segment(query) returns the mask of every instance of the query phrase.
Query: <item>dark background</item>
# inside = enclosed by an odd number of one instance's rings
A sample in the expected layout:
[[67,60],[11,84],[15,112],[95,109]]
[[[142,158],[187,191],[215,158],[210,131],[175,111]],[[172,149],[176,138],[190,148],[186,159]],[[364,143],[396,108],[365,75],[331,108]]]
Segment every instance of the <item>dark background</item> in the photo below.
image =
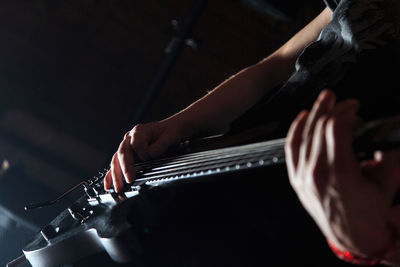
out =
[[[9,163],[9,169],[0,173],[0,265],[21,254],[20,250],[33,233],[70,202],[61,203],[46,209],[24,213],[22,207],[27,203],[47,200],[56,196],[69,187],[94,175],[108,164],[124,133],[133,127],[135,115],[165,55],[164,51],[176,32],[170,21],[183,19],[195,1],[170,0],[129,1],[125,0],[22,0],[18,1],[2,0],[0,6],[0,160]],[[319,0],[297,1],[285,0],[277,1],[255,1],[219,0],[209,2],[193,32],[193,38],[197,45],[197,49],[186,46],[163,86],[148,109],[143,121],[159,120],[175,113],[203,95],[225,79],[245,67],[255,63],[275,50],[324,8],[323,2]]]

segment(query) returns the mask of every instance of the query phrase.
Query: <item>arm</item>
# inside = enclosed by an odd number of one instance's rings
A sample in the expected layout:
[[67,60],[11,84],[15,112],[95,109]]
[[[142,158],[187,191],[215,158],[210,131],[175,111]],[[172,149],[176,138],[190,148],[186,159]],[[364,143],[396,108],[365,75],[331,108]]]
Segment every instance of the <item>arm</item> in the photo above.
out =
[[324,27],[328,24],[332,17],[332,13],[329,8],[325,8],[317,17],[294,36],[286,43],[272,54],[256,64],[244,69],[235,75],[226,80],[205,96],[192,104],[182,111],[170,118],[171,119],[181,120],[186,127],[182,131],[182,135],[183,139],[189,137],[202,131],[209,131],[222,126],[222,129],[226,129],[232,121],[243,113],[256,103],[267,92],[276,86],[286,81],[295,69],[295,62],[300,54],[311,42],[315,41]]
[[293,123],[289,131],[285,149],[290,182],[300,201],[328,240],[342,251],[349,251],[355,255],[367,258],[376,254],[386,264],[395,265],[400,255],[398,250],[395,257],[386,258],[387,252],[400,249],[393,246],[393,238],[398,239],[400,216],[399,209],[391,205],[396,191],[399,186],[400,155],[399,151],[381,152],[376,152],[373,159],[359,163],[352,149],[352,139],[354,131],[359,121],[355,114],[358,108],[358,101],[350,100],[335,105],[335,95],[328,91],[323,91],[310,112],[302,112]]
[[131,131],[126,134],[112,160],[110,169],[105,178],[105,188],[109,189],[113,184],[118,193],[122,190],[124,177],[127,183],[134,181],[135,176],[133,150],[140,159],[144,160],[158,156],[165,152],[168,147],[180,141],[202,132],[209,132],[217,127],[226,129],[232,121],[256,103],[266,92],[287,79],[294,69],[296,59],[304,49],[307,46],[317,38],[321,31],[331,19],[332,13],[327,7],[317,17],[294,36],[285,44],[272,54],[258,63],[243,70],[222,83],[209,93],[180,112],[162,121],[135,126]]

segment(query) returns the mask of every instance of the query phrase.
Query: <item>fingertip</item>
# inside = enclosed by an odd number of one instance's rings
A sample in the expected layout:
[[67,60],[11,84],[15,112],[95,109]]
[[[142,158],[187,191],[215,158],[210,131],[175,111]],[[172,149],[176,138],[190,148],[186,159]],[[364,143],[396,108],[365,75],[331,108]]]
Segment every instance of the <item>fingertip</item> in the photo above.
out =
[[104,188],[105,190],[109,190],[111,187],[111,185],[110,181],[111,175],[110,171],[108,171],[104,178]]
[[325,97],[327,95],[332,93],[332,91],[326,88],[322,90],[319,95],[320,98]]
[[285,149],[285,153],[287,158],[287,163],[289,164],[290,168],[294,168],[296,167],[298,163],[299,153],[300,148],[302,139],[302,133],[304,129],[309,113],[310,112],[306,110],[302,110],[297,117],[293,122],[288,132],[284,149]]
[[115,192],[120,193],[123,191],[123,181],[120,181],[120,179],[116,178],[113,181],[113,185]]
[[302,132],[303,127],[304,129],[305,122],[309,114],[309,111],[305,110],[302,110],[295,119],[291,125],[288,132],[287,138],[289,141],[296,137],[299,132]]
[[294,121],[293,124],[294,126],[298,127],[298,125],[302,125],[307,119],[310,113],[310,111],[306,110],[302,110],[298,115]]
[[122,142],[120,146],[117,153],[120,166],[124,180],[128,183],[134,182],[133,181],[135,176],[136,171],[134,167],[134,155],[133,155],[128,142]]
[[296,119],[299,120],[305,119],[303,118],[309,115],[309,111],[307,110],[302,110],[299,114]]
[[122,186],[119,184],[114,184],[114,188],[116,192],[117,193],[121,193],[122,191]]
[[130,183],[134,182],[134,181],[136,177],[136,171],[134,167],[130,167],[130,169],[129,167],[126,173],[124,173],[125,182]]
[[112,183],[116,192],[120,193],[123,189],[123,175],[120,164],[118,160],[118,153],[115,153],[113,157],[112,163],[110,171],[111,171]]
[[319,97],[317,98],[321,99],[334,98],[336,97],[333,91],[329,89],[323,89],[319,95]]
[[321,96],[321,100],[324,100],[322,101],[327,102],[330,107],[330,108],[334,108],[333,107],[336,101],[336,94],[332,91],[328,89],[324,89],[321,93],[320,98]]
[[336,97],[334,93],[328,90],[325,90],[321,92],[316,100],[313,105],[310,112],[310,118],[308,124],[306,128],[305,134],[308,134],[308,129],[311,130],[314,128],[314,121],[323,114],[325,114],[331,112],[335,105],[336,99]]

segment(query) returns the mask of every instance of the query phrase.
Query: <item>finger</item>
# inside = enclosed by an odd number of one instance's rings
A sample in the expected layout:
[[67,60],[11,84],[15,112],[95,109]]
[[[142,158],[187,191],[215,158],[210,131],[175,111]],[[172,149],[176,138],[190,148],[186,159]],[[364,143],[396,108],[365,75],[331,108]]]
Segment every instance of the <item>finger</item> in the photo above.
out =
[[312,184],[314,184],[316,189],[320,196],[324,194],[324,190],[326,186],[328,180],[330,168],[327,159],[327,148],[325,132],[326,132],[326,125],[329,118],[328,116],[322,116],[316,124],[314,132],[313,137],[310,156],[310,166],[312,174],[309,176],[313,178]]
[[112,159],[111,168],[112,180],[114,187],[115,191],[119,193],[120,192],[122,192],[123,188],[123,176],[122,171],[119,164],[118,157],[117,153],[115,153]]
[[105,190],[109,190],[112,186],[112,175],[110,169],[106,174],[104,178],[104,188]]
[[352,147],[352,143],[354,134],[355,125],[357,120],[354,113],[348,113],[347,115],[339,116],[330,118],[327,123],[326,129],[327,156],[328,160],[332,166],[332,170],[335,172],[334,176],[339,178],[344,177],[360,177],[360,175],[350,174],[348,170],[359,171],[359,164],[357,160]]
[[325,90],[320,93],[320,94],[314,104],[310,112],[308,119],[304,128],[303,137],[305,139],[311,135],[313,133],[315,125],[318,120],[322,115],[326,114],[331,111],[334,106],[335,102],[335,94],[329,90]]
[[328,90],[324,90],[319,96],[313,106],[311,110],[304,128],[302,136],[303,140],[302,144],[300,148],[300,158],[305,161],[307,161],[309,157],[311,148],[312,140],[312,135],[314,131],[315,125],[318,120],[322,115],[326,115],[333,109],[335,102],[335,94]]
[[132,183],[134,180],[136,172],[134,166],[134,157],[133,152],[130,145],[131,139],[130,135],[126,135],[124,139],[121,143],[119,147],[117,152],[119,164],[121,168],[122,173],[127,183]]
[[287,136],[285,146],[285,153],[287,166],[290,173],[290,177],[294,177],[295,171],[297,169],[299,156],[299,151],[302,139],[302,134],[308,115],[308,111],[302,111],[292,123]]
[[139,124],[138,123],[131,131],[129,135],[130,135],[130,146],[141,160],[145,160],[149,158],[148,151],[148,146],[150,142],[152,137],[148,134],[143,125]]
[[334,169],[342,174],[337,177],[345,177],[344,173],[350,166],[354,167],[358,164],[352,148],[352,144],[355,130],[359,123],[356,113],[359,108],[359,102],[354,99],[348,99],[348,100],[338,103],[333,109],[331,113],[329,132],[327,132],[327,137],[329,140],[328,144],[330,153],[330,157],[328,156],[334,165]]
[[[328,121],[340,119],[344,123],[351,125],[351,123],[355,117],[355,114],[359,107],[358,101],[354,99],[349,99],[349,100],[336,104],[329,113],[328,115],[322,115],[317,122],[312,136],[313,136],[311,143],[310,166],[313,175],[309,177],[314,177],[313,183],[316,187],[319,193],[323,195],[323,191],[328,181],[329,173],[331,166],[329,163],[327,154],[333,147],[331,142],[328,150],[327,146],[328,144],[326,140],[327,136],[327,125]],[[335,140],[342,138],[340,133],[335,132]],[[351,133],[353,132],[353,128],[347,132]]]

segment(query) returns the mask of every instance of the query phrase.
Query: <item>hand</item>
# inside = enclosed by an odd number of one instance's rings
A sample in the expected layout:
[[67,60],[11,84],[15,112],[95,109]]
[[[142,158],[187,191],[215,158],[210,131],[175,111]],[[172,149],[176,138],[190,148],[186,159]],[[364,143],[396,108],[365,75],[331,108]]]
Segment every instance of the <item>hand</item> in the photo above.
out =
[[135,160],[147,160],[161,155],[172,145],[177,143],[181,140],[180,131],[180,125],[174,119],[168,119],[163,121],[136,125],[133,129],[125,134],[124,138],[120,144],[117,152],[113,156],[110,166],[110,169],[104,179],[104,186],[106,190],[110,189],[113,185],[116,192],[122,192],[124,185],[124,178],[127,183],[131,183],[134,181],[136,173],[134,166]]
[[305,111],[300,114],[293,123],[289,131],[285,148],[287,165],[290,182],[298,196],[301,203],[313,218],[325,236],[339,248],[361,255],[367,255],[381,250],[386,247],[390,239],[390,232],[387,226],[392,210],[391,204],[398,185],[399,153],[395,152],[384,153],[376,152],[372,160],[361,162],[357,160],[352,148],[352,142],[354,131],[360,121],[355,114],[358,108],[358,102],[354,100],[349,100],[335,105],[335,95],[329,91],[324,91],[320,95],[310,112]]

